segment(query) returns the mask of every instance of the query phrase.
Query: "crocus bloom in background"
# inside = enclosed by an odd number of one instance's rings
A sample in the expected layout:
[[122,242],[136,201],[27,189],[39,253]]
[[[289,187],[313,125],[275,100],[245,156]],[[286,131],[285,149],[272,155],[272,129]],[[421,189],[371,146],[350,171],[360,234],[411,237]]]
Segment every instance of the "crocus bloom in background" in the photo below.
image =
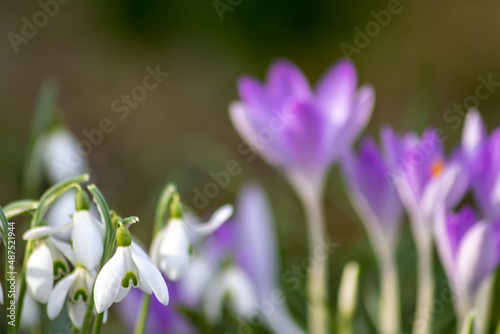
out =
[[366,139],[361,142],[358,154],[352,153],[346,154],[343,163],[343,173],[347,182],[347,189],[352,203],[365,226],[379,263],[381,275],[381,287],[379,311],[379,331],[388,334],[397,334],[400,330],[399,280],[397,276],[397,267],[395,261],[395,252],[398,230],[402,222],[404,211],[398,194],[388,182],[388,177],[393,171],[371,139]]
[[462,147],[465,159],[468,165],[470,173],[471,185],[474,196],[483,216],[490,221],[495,221],[500,218],[500,129],[495,130],[488,139],[487,133],[480,115],[477,110],[470,110],[466,117],[462,138]]
[[343,173],[347,182],[347,188],[352,202],[365,225],[376,252],[380,260],[384,260],[388,256],[392,256],[396,245],[398,230],[402,222],[404,210],[399,196],[387,179],[393,171],[372,139],[365,139],[360,143],[359,154],[350,153],[345,156],[342,167]]
[[353,64],[347,60],[340,61],[333,66],[318,83],[314,92],[300,70],[291,61],[279,60],[270,65],[266,85],[250,77],[244,77],[239,80],[238,87],[241,100],[230,105],[230,115],[234,125],[242,137],[271,164],[280,168],[291,178],[302,186],[313,187],[316,192],[321,188],[326,173],[331,165],[352,143],[365,126],[371,116],[375,95],[373,89],[366,85],[357,90],[357,75]]
[[398,190],[402,201],[410,217],[415,238],[419,241],[429,241],[432,235],[432,226],[436,209],[442,202],[441,197],[448,208],[452,208],[464,197],[468,184],[467,170],[463,166],[461,158],[461,151],[456,151],[450,160],[445,156],[438,130],[430,129],[426,130],[420,138],[411,132],[399,138],[392,129],[387,127],[382,130],[382,140],[388,154],[388,160],[393,172],[386,178],[390,185]]
[[[456,296],[455,307],[459,322],[463,322],[468,311],[475,307],[477,302],[482,302],[477,300],[478,291],[482,283],[492,275],[500,260],[500,221],[496,223],[478,221],[474,212],[471,208],[465,207],[455,214],[446,214],[444,208],[439,212],[435,227],[435,236],[437,248],[446,273]],[[478,317],[483,316],[478,313]],[[459,328],[463,325],[459,323]]]

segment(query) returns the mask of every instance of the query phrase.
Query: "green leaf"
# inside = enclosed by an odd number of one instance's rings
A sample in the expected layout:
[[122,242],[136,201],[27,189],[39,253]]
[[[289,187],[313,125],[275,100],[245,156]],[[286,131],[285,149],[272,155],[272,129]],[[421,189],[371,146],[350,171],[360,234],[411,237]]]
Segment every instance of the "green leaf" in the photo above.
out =
[[33,220],[33,227],[38,226],[44,215],[47,211],[51,204],[60,196],[65,192],[70,189],[74,187],[78,187],[81,182],[85,182],[89,180],[89,174],[82,174],[82,175],[74,177],[64,181],[59,182],[51,187],[41,196],[37,210],[35,212],[35,216]]
[[10,219],[16,216],[20,215],[24,213],[31,213],[38,208],[38,201],[32,200],[17,200],[19,201],[15,201],[8,204],[4,207],[4,212],[7,218]]
[[105,225],[104,251],[104,253],[101,262],[102,266],[108,259],[109,254],[111,249],[113,245],[112,243],[115,231],[114,230],[112,222],[112,216],[108,205],[104,197],[100,191],[95,184],[91,184],[87,187],[92,196],[93,196],[93,200],[96,204],[99,212],[100,212],[101,218]]
[[40,137],[49,127],[53,119],[53,115],[56,107],[56,103],[58,92],[58,88],[54,79],[48,79],[43,82],[38,98],[29,136],[28,146],[24,174],[24,179],[23,183],[24,189],[24,195],[28,197],[33,197],[39,195],[37,194],[41,181],[41,158],[37,149],[37,141]]
[[[2,238],[4,241],[5,245],[7,245],[8,241],[8,237],[9,223],[7,218],[1,206],[0,209],[0,219],[1,227],[0,231]],[[6,257],[8,253],[6,250]]]

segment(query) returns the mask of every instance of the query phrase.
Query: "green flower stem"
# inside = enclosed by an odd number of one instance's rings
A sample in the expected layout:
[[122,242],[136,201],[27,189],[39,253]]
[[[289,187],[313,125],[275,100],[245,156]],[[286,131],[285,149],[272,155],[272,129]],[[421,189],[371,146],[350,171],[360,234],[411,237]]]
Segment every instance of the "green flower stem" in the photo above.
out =
[[[113,226],[112,219],[113,219],[107,203],[104,197],[98,188],[93,183],[87,187],[89,191],[92,195],[93,199],[97,206],[105,226],[105,234],[103,242],[104,247],[103,256],[102,256],[98,275],[104,264],[109,260],[114,241],[114,237],[116,232]],[[94,288],[93,286],[89,300],[84,319],[80,332],[83,334],[88,332],[94,308]],[[96,333],[100,333],[103,321],[104,311],[96,316],[93,332]]]
[[[169,215],[169,211],[170,203],[174,194],[177,192],[176,187],[172,184],[167,184],[164,188],[161,194],[157,204],[155,218],[155,222],[153,230],[153,239],[159,233],[163,226]],[[140,311],[138,314],[135,327],[134,334],[143,334],[145,331],[149,310],[151,295],[145,294],[144,292]]]

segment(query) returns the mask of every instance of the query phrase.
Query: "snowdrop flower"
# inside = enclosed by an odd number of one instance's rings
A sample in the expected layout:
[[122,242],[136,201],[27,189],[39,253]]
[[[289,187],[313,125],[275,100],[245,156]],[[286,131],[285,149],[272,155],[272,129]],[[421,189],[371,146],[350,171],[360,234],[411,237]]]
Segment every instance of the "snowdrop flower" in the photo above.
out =
[[180,210],[179,196],[175,195],[171,207],[173,212],[172,217],[161,231],[157,234],[152,243],[150,252],[152,261],[169,280],[177,281],[183,277],[189,268],[190,260],[190,249],[191,245],[190,241],[189,232],[193,232],[199,235],[209,235],[223,224],[233,214],[233,209],[231,205],[225,205],[214,212],[214,213],[207,223],[200,223],[191,215],[187,215],[183,218]]
[[215,276],[211,283],[207,288],[207,293],[204,302],[205,315],[210,322],[215,323],[221,320],[223,307],[226,299],[235,315],[245,318],[249,318],[258,308],[258,304],[257,295],[253,285],[250,279],[246,273],[236,266],[231,266]]
[[97,312],[101,313],[108,309],[113,303],[117,303],[123,300],[131,289],[131,286],[138,288],[148,294],[154,293],[159,301],[166,306],[169,301],[169,296],[166,284],[160,272],[151,261],[145,252],[141,248],[131,241],[131,237],[130,233],[126,227],[121,226],[117,229],[116,236],[117,250],[112,258],[107,262],[99,273],[96,280],[94,288],[94,299]]
[[500,218],[500,156],[498,148],[500,147],[500,129],[495,130],[488,139],[488,137],[481,116],[477,110],[472,109],[467,114],[464,126],[462,138],[462,148],[464,152],[464,156],[469,168],[470,174],[471,186],[474,196],[483,216],[490,221],[495,221]]
[[26,232],[23,237],[24,240],[33,240],[35,243],[35,247],[28,260],[26,272],[26,281],[30,292],[34,299],[42,303],[47,303],[52,292],[54,278],[58,278],[63,275],[69,273],[69,265],[67,259],[71,261],[75,261],[75,256],[70,245],[55,238],[47,234],[58,233],[57,229],[46,227],[39,227]]
[[455,214],[446,214],[444,207],[439,213],[435,228],[435,235],[438,252],[449,280],[456,296],[455,305],[459,321],[464,321],[466,315],[476,304],[481,302],[478,298],[478,292],[482,283],[492,276],[500,260],[500,221],[493,223],[478,220],[473,210],[467,206]]
[[367,123],[371,115],[375,97],[373,88],[367,85],[357,88],[357,74],[354,66],[349,60],[342,60],[332,66],[318,83],[314,92],[300,69],[290,62],[285,60],[279,60],[270,65],[266,85],[250,77],[243,77],[238,82],[238,89],[241,100],[230,105],[230,116],[235,127],[243,138],[269,163],[285,171],[294,183],[320,191],[327,172],[332,163],[348,149]]
[[41,150],[40,154],[42,159],[44,169],[50,182],[54,184],[70,177],[82,174],[88,171],[89,169],[87,160],[78,153],[78,140],[72,133],[62,128],[59,128],[51,132],[41,139]]
[[47,305],[47,312],[50,319],[55,319],[61,311],[65,301],[67,302],[69,316],[72,322],[79,330],[82,326],[93,285],[95,278],[95,272],[91,272],[77,263],[75,270],[69,275],[59,281],[54,288]]

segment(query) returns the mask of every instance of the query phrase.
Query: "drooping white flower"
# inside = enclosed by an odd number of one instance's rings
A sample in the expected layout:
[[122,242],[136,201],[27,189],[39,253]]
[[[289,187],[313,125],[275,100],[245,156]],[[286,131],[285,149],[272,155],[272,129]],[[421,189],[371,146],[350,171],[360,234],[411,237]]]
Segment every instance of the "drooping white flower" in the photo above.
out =
[[40,227],[35,229],[30,230],[23,235],[24,240],[32,240],[36,243],[34,249],[27,262],[26,275],[26,280],[28,288],[34,299],[42,303],[47,303],[52,292],[54,279],[69,272],[69,267],[67,259],[74,261],[75,257],[70,245],[45,234],[48,232],[56,233],[53,228],[44,227]]
[[132,286],[140,289],[148,294],[154,293],[157,298],[162,304],[167,305],[169,301],[169,296],[166,284],[161,274],[144,251],[137,245],[131,241],[130,233],[126,227],[122,226],[118,228],[116,235],[117,249],[114,255],[104,266],[97,277],[94,288],[94,299],[97,312],[101,313],[108,309],[113,303],[117,303],[124,299],[130,290]]
[[70,132],[62,128],[51,132],[42,138],[39,145],[40,149],[39,155],[40,154],[45,172],[50,182],[54,184],[70,177],[78,175],[87,172],[89,169],[87,160],[78,153],[78,139]]
[[186,215],[182,219],[180,214],[171,218],[164,228],[157,234],[152,243],[150,252],[153,263],[172,281],[177,281],[183,277],[189,268],[190,258],[190,245],[189,230],[198,235],[206,236],[212,233],[224,223],[233,213],[233,207],[228,204],[216,210],[207,223],[200,223],[193,215]]
[[82,326],[95,277],[95,273],[89,271],[85,268],[79,265],[78,264],[74,271],[69,275],[60,280],[56,285],[53,290],[47,305],[47,312],[50,319],[56,318],[60,313],[65,301],[67,302],[69,316],[72,322],[79,330]]
[[222,272],[212,280],[212,283],[208,286],[204,302],[204,310],[207,318],[210,322],[214,323],[221,320],[224,303],[227,301],[230,305],[235,315],[241,316],[247,318],[251,316],[253,312],[258,311],[258,299],[257,294],[249,277],[243,270],[235,266],[231,266]]

